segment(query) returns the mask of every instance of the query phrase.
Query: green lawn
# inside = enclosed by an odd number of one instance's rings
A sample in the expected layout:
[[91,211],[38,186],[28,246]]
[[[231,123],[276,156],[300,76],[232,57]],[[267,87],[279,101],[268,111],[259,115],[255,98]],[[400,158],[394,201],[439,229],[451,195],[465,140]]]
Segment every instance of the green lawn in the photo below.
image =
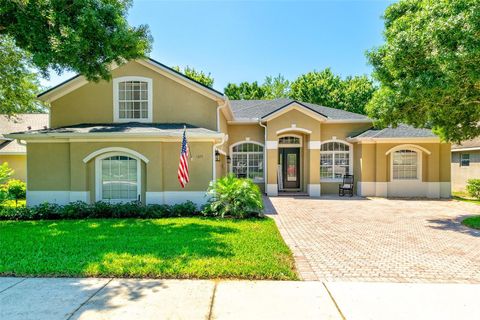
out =
[[468,194],[464,192],[453,192],[452,195],[453,195],[453,199],[460,201],[468,202],[480,205],[480,200],[478,199],[474,199],[468,196]]
[[[469,198],[467,194],[465,193],[458,192],[454,192],[452,197],[456,200],[473,203],[479,205],[480,205],[480,201],[479,199],[475,199]],[[480,229],[480,216],[475,216],[464,219],[462,222],[465,226],[476,229]]]
[[478,229],[480,229],[480,216],[475,216],[467,218],[462,221],[462,224],[471,228]]
[[54,221],[0,221],[0,275],[30,276],[141,277],[176,278],[231,278],[254,279],[297,279],[292,254],[281,237],[272,219],[224,220],[209,218],[166,218],[153,220],[129,219],[70,220]]

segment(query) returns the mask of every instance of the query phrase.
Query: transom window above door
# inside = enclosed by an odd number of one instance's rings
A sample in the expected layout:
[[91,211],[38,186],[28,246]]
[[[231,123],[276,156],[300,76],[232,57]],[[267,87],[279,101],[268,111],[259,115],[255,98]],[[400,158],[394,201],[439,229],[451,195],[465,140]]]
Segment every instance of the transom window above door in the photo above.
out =
[[279,138],[279,145],[300,145],[300,139],[299,137],[291,136],[285,136]]
[[138,77],[123,77],[114,79],[114,120],[117,122],[152,122],[152,80],[148,78]]
[[341,180],[345,174],[352,174],[352,159],[351,148],[348,144],[341,142],[334,141],[336,142],[326,142],[321,145],[320,156],[320,176],[322,180]]

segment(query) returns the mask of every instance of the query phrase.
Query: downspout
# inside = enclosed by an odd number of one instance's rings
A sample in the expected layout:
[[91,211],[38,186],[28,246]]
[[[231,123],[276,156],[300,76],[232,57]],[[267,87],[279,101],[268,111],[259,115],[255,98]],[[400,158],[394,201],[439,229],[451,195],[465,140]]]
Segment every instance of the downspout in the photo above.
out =
[[258,124],[262,127],[264,128],[264,173],[264,190],[265,194],[267,192],[268,178],[268,152],[266,146],[267,148],[267,126],[262,124],[261,119],[258,119]]
[[[212,163],[212,181],[216,181],[216,166],[215,153],[216,149],[225,143],[228,139],[228,135],[224,134],[220,143],[216,144],[213,145],[213,151],[212,156],[213,154]],[[220,122],[220,110],[227,106],[227,98],[222,105],[217,106],[216,112],[217,111],[216,117],[217,115],[217,132],[221,133]]]
[[223,104],[218,106],[216,110],[217,112],[216,117],[217,115],[217,132],[221,132],[220,127],[220,110],[224,108],[225,106],[226,108],[227,102],[226,100]]
[[228,140],[228,136],[223,134],[221,142],[213,145],[212,156],[212,181],[215,181],[216,179],[216,164],[215,153],[216,149],[222,145]]

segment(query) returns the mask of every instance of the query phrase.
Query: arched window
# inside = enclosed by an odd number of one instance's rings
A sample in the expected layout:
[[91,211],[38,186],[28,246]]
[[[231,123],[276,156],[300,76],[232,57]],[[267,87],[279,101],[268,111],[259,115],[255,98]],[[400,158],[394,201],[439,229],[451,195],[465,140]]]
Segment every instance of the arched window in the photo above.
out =
[[117,121],[151,121],[152,117],[152,80],[148,78],[138,77],[123,77],[114,79],[114,119]]
[[264,181],[264,147],[258,143],[245,142],[233,146],[231,153],[232,162],[231,167],[232,171],[237,177],[244,178],[249,178],[257,182],[261,182]]
[[419,177],[418,168],[419,170],[418,157],[418,153],[413,150],[405,149],[403,150],[398,150],[392,153],[392,180],[417,180]]
[[351,163],[351,148],[348,144],[341,142],[334,141],[336,142],[326,142],[321,145],[320,160],[320,175],[322,179],[340,179],[346,174],[351,174],[352,170]]
[[130,155],[116,154],[106,154],[96,159],[97,174],[97,201],[118,202],[127,202],[139,200],[140,196],[140,182],[141,178],[140,171],[140,160]]

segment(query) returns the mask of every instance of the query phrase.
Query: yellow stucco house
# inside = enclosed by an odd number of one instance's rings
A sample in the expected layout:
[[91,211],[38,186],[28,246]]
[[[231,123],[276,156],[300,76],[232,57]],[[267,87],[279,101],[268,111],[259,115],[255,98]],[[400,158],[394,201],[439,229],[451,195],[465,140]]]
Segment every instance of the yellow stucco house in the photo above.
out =
[[[210,181],[231,171],[240,177],[249,177],[259,184],[268,196],[276,196],[284,192],[296,192],[314,197],[338,192],[338,186],[344,174],[355,174],[355,193],[364,196],[407,196],[437,198],[450,196],[450,145],[442,142],[431,131],[404,126],[393,129],[372,130],[372,120],[366,116],[289,99],[262,101],[231,101],[223,94],[196,82],[152,59],[131,61],[112,70],[112,80],[93,83],[79,75],[39,95],[40,99],[51,104],[49,129],[15,133],[7,136],[27,143],[28,165],[27,203],[32,205],[47,201],[61,203],[80,200],[88,202],[103,200],[110,201],[124,201],[139,200],[146,204],[161,203],[173,203],[191,200],[199,204],[206,201],[205,193]],[[190,183],[183,190],[176,179],[183,126],[186,125],[191,154],[190,163]]]
[[36,113],[30,114],[20,114],[10,117],[4,115],[0,115],[0,164],[7,162],[10,168],[14,169],[14,172],[11,178],[26,181],[27,176],[26,145],[15,140],[5,137],[6,134],[14,132],[23,131],[35,130],[48,128],[48,114]]

